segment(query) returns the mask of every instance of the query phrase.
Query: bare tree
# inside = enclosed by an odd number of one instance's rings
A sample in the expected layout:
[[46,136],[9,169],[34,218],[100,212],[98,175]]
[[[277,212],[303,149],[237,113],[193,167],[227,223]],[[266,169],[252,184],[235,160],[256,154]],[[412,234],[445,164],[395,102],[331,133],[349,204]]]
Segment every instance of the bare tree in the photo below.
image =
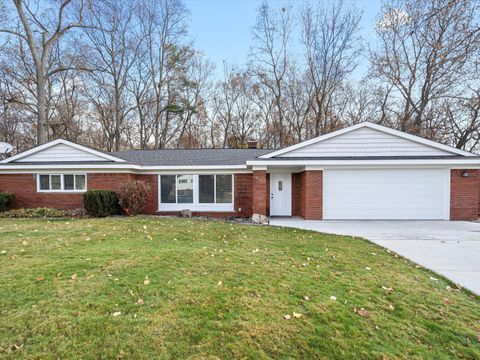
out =
[[35,87],[35,103],[37,119],[37,144],[42,144],[46,142],[48,133],[47,110],[47,89],[49,78],[62,71],[72,68],[72,64],[58,64],[52,67],[49,61],[52,49],[70,30],[82,26],[83,18],[84,0],[79,0],[77,7],[73,10],[72,0],[63,0],[56,3],[52,3],[45,7],[38,1],[33,2],[22,0],[13,0],[14,9],[8,12],[9,16],[15,15],[13,20],[7,21],[7,26],[0,29],[1,32],[17,37],[22,44],[26,44],[29,60],[33,62]]
[[357,66],[358,59],[361,54],[361,43],[358,33],[361,14],[351,7],[347,9],[342,0],[326,5],[319,4],[316,8],[310,5],[303,8],[301,13],[302,23],[302,43],[305,51],[305,55],[309,77],[313,87],[313,110],[315,114],[315,137],[326,131],[333,130],[342,125],[329,122],[333,119],[327,115],[332,110],[327,107],[332,101],[334,93],[339,90],[344,82]]
[[314,136],[314,132],[312,131],[313,109],[313,98],[314,100],[312,83],[308,78],[307,72],[299,73],[303,70],[296,68],[298,67],[291,66],[287,75],[285,94],[286,98],[286,115],[290,137],[288,135],[286,142],[290,144],[303,141]]
[[141,73],[145,80],[151,83],[149,97],[153,107],[151,113],[153,125],[154,148],[164,148],[175,135],[178,105],[178,90],[181,80],[176,77],[184,70],[188,59],[184,58],[192,54],[187,50],[191,48],[190,44],[182,44],[187,34],[187,28],[186,21],[188,13],[182,2],[178,0],[145,0],[142,4],[141,28],[144,36],[145,52]]
[[276,113],[273,119],[273,126],[277,131],[278,137],[274,139],[274,146],[284,146],[285,142],[285,132],[284,95],[285,79],[289,64],[289,44],[293,26],[292,11],[291,7],[272,8],[266,1],[259,7],[256,23],[252,29],[253,45],[251,51],[251,68],[260,85],[264,87],[271,95],[273,99]]
[[477,1],[463,0],[394,0],[384,3],[376,31],[379,41],[378,48],[371,52],[372,72],[381,81],[385,81],[393,86],[398,96],[396,101],[403,105],[399,110],[399,129],[421,135],[426,123],[432,121],[431,117],[435,112],[432,106],[442,99],[460,94],[468,79],[473,60],[478,58],[480,45],[479,6]]
[[131,70],[140,52],[142,40],[136,32],[138,17],[137,9],[133,1],[102,0],[94,4],[85,21],[89,25],[85,32],[90,44],[90,50],[88,57],[89,66],[94,70],[88,74],[86,81],[90,81],[92,86],[89,87],[90,99],[95,103],[100,116],[102,116],[102,125],[109,128],[103,130],[108,133],[109,140],[107,150],[120,150],[122,143],[122,135],[127,117],[132,110],[133,105],[127,95],[127,86]]

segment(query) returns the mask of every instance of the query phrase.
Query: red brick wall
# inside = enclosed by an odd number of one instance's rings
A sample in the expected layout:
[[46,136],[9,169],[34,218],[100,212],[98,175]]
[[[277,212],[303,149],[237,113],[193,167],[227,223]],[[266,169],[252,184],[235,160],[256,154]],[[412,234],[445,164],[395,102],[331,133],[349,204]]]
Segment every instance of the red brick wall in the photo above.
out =
[[[70,193],[37,193],[36,188],[36,178],[34,174],[6,174],[0,176],[0,191],[7,191],[15,194],[16,199],[13,207],[22,208],[49,207],[67,209],[74,209],[83,208],[83,193],[78,193],[74,194]],[[147,214],[156,214],[158,209],[158,178],[156,174],[145,174],[111,173],[87,173],[87,187],[89,190],[100,189],[119,191],[120,185],[124,182],[135,179],[147,183],[150,188],[150,194],[143,212]],[[252,174],[235,174],[234,183],[235,188],[234,193],[234,207],[236,211],[239,207],[242,211],[229,212],[225,213],[221,212],[208,212],[194,213],[195,215],[204,216],[220,217],[233,216],[248,217],[252,215],[252,201],[253,191],[252,187],[253,179]],[[162,212],[162,214],[178,215],[180,212]]]
[[321,220],[323,217],[323,200],[322,195],[323,191],[322,187],[323,177],[322,171],[313,171],[310,170],[292,174],[292,216],[300,216],[308,220]]
[[266,185],[265,201],[266,205],[266,213],[268,217],[270,214],[270,174],[268,173],[267,172]]
[[119,191],[121,184],[130,180],[135,179],[135,175],[127,173],[87,173],[87,190],[108,190]]
[[141,181],[145,183],[149,186],[150,192],[147,198],[147,202],[144,209],[143,209],[142,213],[149,214],[155,214],[158,209],[158,176],[155,174],[139,174],[134,176],[134,179]]
[[304,207],[301,205],[304,204],[304,196],[302,200],[302,194],[304,195],[304,172],[299,173],[292,173],[292,216],[299,216],[304,217]]
[[[466,170],[456,169],[451,171],[451,187],[450,210],[450,220],[473,220],[477,219],[479,214],[480,192],[480,170]],[[462,174],[465,170],[469,173],[469,177],[463,177]]]
[[320,170],[308,170],[303,172],[301,183],[303,191],[301,197],[302,205],[301,216],[306,220],[323,220],[323,172]]
[[[234,174],[234,188],[235,186],[234,195],[235,196],[234,203],[234,208],[236,212],[236,216],[247,217],[252,216],[253,212],[252,206],[253,192],[253,177],[251,173],[246,173],[242,174]],[[242,211],[237,211],[240,207]]]
[[252,209],[253,213],[261,214],[269,216],[267,202],[269,203],[269,190],[268,183],[267,174],[265,170],[254,170],[253,173],[253,190]]
[[37,193],[36,180],[35,174],[2,174],[0,177],[0,191],[5,191],[13,193],[15,196],[15,200],[13,206],[15,208],[53,207],[67,209],[72,209],[83,208],[83,194],[41,193]]
[[[7,191],[15,194],[15,201],[13,205],[14,208],[25,208],[48,207],[63,209],[76,209],[83,208],[83,193],[47,193],[37,192],[36,178],[36,174],[2,174],[0,177],[0,191]],[[87,173],[87,187],[89,190],[100,189],[119,191],[121,183],[137,178],[135,174],[119,173]],[[154,183],[154,191],[156,191],[157,185],[153,179],[157,175],[141,175],[140,180]],[[150,213],[151,207],[150,201],[144,211]]]

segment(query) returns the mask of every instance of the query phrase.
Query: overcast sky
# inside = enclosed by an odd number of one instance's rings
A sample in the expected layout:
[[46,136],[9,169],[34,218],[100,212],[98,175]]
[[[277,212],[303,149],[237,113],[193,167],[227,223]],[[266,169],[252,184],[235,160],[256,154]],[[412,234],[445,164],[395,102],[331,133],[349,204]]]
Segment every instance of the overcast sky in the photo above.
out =
[[[262,0],[184,0],[191,13],[190,20],[190,32],[194,38],[196,48],[204,52],[216,66],[217,77],[221,75],[224,60],[230,64],[240,65],[245,63],[251,43],[251,28],[256,18],[256,12]],[[374,31],[375,21],[382,0],[358,0],[352,2],[363,14],[361,25],[361,34],[367,44],[373,44],[375,40]],[[301,1],[289,1],[273,0],[270,5],[280,7],[286,4],[291,4],[295,7],[301,6]],[[357,79],[361,78],[367,70],[366,61],[361,60],[358,68],[354,75]],[[319,0],[327,2],[331,0]]]

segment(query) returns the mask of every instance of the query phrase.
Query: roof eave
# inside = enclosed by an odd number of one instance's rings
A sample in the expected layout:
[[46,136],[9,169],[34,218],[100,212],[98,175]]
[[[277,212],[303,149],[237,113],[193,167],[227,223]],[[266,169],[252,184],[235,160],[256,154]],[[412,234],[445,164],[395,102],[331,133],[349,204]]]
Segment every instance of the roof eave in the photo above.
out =
[[310,165],[319,166],[366,166],[371,165],[377,166],[413,165],[432,165],[453,166],[460,165],[465,166],[480,167],[480,158],[474,158],[464,157],[466,158],[452,159],[409,159],[361,160],[341,160],[337,159],[333,160],[282,160],[277,158],[276,160],[262,159],[251,160],[247,161],[247,166],[312,166]]

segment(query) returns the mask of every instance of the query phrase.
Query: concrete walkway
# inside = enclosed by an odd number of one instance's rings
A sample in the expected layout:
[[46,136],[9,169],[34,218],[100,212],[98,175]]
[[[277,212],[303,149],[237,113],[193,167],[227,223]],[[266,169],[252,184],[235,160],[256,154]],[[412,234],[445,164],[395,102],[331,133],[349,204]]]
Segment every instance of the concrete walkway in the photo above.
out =
[[270,225],[292,227],[342,235],[360,236],[370,240],[446,277],[464,287],[480,295],[480,223],[453,221],[321,221],[307,221],[300,218],[271,218]]

